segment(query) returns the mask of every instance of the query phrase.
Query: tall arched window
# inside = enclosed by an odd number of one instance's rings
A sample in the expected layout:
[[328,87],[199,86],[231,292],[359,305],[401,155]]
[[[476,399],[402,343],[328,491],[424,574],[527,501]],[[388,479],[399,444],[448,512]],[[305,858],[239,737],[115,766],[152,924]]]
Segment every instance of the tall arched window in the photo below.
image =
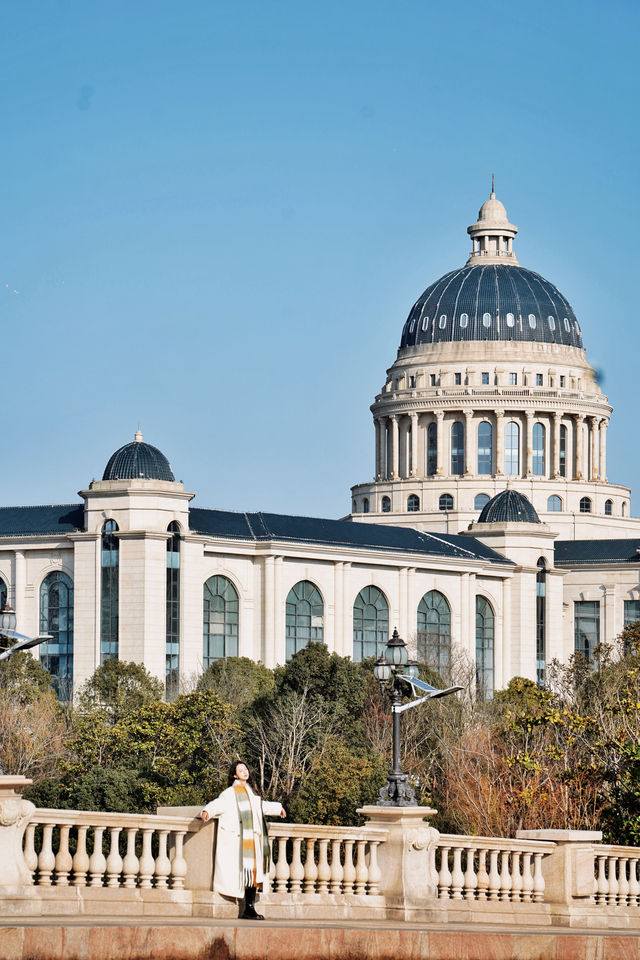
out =
[[439,498],[439,510],[444,511],[448,511],[453,510],[454,506],[454,500],[452,494],[442,494]]
[[363,512],[365,513],[369,513],[370,506],[368,497],[363,498]]
[[487,421],[482,421],[478,426],[478,475],[489,475],[493,473],[492,452],[492,425]]
[[562,502],[561,498],[557,495],[552,495],[548,497],[547,504],[547,510],[550,512],[562,512]]
[[437,437],[438,431],[436,421],[432,421],[428,426],[427,431],[427,453],[426,472],[427,476],[432,476],[436,474],[437,468]]
[[381,500],[381,511],[387,513],[385,512],[390,512],[391,508],[391,501],[389,497],[385,495]]
[[480,493],[475,496],[474,501],[474,510],[482,510],[484,506],[488,503],[490,498],[488,494]]
[[560,427],[559,448],[559,472],[561,477],[566,477],[567,473],[567,427],[562,423]]
[[541,556],[537,563],[538,570],[536,577],[536,670],[537,682],[540,686],[544,686],[546,675],[546,561]]
[[609,499],[605,501],[604,508],[604,512],[606,516],[611,516],[613,511],[613,501]]
[[509,421],[506,425],[505,430],[505,475],[518,475],[520,472],[520,429],[519,424],[513,421]]
[[180,632],[180,525],[174,521],[168,525],[169,536],[166,547],[166,696],[168,700],[174,698],[179,693],[179,654]]
[[451,427],[451,475],[462,475],[464,472],[464,424],[460,421],[455,421]]
[[324,606],[322,597],[316,586],[308,581],[299,581],[289,592],[286,602],[286,659],[290,660],[293,655],[308,645],[310,641],[323,642]]
[[378,658],[384,654],[389,637],[389,621],[388,604],[385,596],[376,586],[368,586],[361,591],[356,598],[353,609],[353,662],[359,662],[365,658],[372,657]]
[[535,423],[533,427],[532,436],[533,445],[532,454],[532,471],[534,475],[543,476],[545,472],[545,429],[542,423]]
[[420,507],[420,501],[418,496],[412,493],[407,500],[407,512],[415,512],[419,511]]
[[451,614],[449,605],[445,597],[439,591],[430,591],[424,595],[418,607],[417,620],[417,641],[418,659],[433,669],[446,676],[450,667],[451,644]]
[[118,530],[118,524],[113,520],[108,520],[103,524],[101,539],[101,611],[100,615],[101,627],[101,665],[111,658],[117,658],[119,650],[119,540],[115,534]]
[[42,644],[40,650],[41,663],[51,673],[58,698],[67,702],[72,698],[73,684],[73,583],[68,575],[60,571],[55,571],[46,576],[40,587],[40,634],[51,634],[53,639]]
[[4,580],[0,577],[0,609],[7,603],[8,594],[8,590],[7,585]]
[[494,613],[491,604],[483,596],[476,596],[476,686],[478,695],[483,698],[488,699],[492,697],[494,689]]
[[212,576],[205,583],[203,589],[203,668],[205,669],[216,660],[238,656],[238,638],[239,604],[237,591],[232,583],[225,576]]
[[591,501],[589,497],[581,497],[579,504],[579,509],[581,513],[591,513]]

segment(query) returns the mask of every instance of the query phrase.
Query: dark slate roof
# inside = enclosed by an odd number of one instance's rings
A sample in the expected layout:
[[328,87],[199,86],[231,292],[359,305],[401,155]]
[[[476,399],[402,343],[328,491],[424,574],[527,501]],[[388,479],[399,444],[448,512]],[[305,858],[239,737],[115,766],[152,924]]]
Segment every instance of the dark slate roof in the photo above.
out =
[[176,481],[169,462],[159,449],[140,440],[135,440],[118,449],[110,458],[106,466],[102,480],[111,480],[134,479],[140,478],[167,481]]
[[84,503],[43,506],[0,507],[0,537],[63,534],[84,530]]
[[554,285],[537,273],[515,265],[491,264],[474,264],[446,274],[426,289],[413,306],[403,329],[400,348],[434,342],[498,340],[547,342],[582,347],[581,330],[570,304]]
[[511,561],[474,539],[462,535],[442,534],[436,535],[405,527],[264,513],[237,513],[229,511],[190,508],[190,530],[194,532],[214,537],[229,538],[256,542],[273,540],[423,554],[457,559],[478,560],[510,565]]
[[532,523],[541,523],[539,516],[528,498],[516,490],[512,489],[505,489],[488,501],[481,511],[478,523],[490,523],[494,522],[507,523],[521,522]]
[[560,541],[555,541],[555,566],[593,565],[608,563],[640,563],[640,539],[634,538],[616,539]]

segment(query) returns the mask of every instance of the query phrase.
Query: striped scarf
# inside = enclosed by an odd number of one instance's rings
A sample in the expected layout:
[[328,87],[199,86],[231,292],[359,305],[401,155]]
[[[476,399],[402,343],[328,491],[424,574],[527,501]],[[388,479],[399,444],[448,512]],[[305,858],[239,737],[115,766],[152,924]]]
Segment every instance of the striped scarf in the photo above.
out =
[[[244,888],[256,887],[257,882],[253,814],[249,793],[245,785],[239,782],[233,784],[238,811],[241,839],[239,847],[239,868]],[[262,819],[263,875],[268,876],[270,861],[270,854],[266,823],[263,816]]]

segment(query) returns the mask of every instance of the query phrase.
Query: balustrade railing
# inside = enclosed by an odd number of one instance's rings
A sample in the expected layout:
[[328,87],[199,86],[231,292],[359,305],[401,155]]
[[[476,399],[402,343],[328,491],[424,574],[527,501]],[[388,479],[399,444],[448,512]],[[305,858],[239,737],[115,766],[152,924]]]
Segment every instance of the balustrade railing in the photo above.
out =
[[377,848],[387,837],[386,831],[366,828],[349,828],[281,823],[272,823],[269,829],[272,854],[269,882],[270,889],[276,893],[376,895],[380,893],[381,872],[378,865]]
[[640,859],[640,848],[605,845],[597,845],[593,847],[594,855],[594,901],[598,905],[640,906],[640,880],[638,863]]
[[542,870],[542,859],[555,849],[555,844],[550,842],[515,840],[497,838],[471,837],[441,834],[435,852],[435,868],[438,879],[438,898],[449,900],[527,902],[543,902],[545,885]]

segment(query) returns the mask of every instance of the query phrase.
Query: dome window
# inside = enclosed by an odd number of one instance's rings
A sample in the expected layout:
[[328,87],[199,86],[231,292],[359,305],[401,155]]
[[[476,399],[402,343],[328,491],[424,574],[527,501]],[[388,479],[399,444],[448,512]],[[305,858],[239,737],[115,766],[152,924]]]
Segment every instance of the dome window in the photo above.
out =
[[562,512],[562,501],[560,497],[556,495],[552,495],[548,497],[547,504],[547,510],[550,512]]
[[386,513],[391,511],[391,499],[387,496],[383,496],[381,502],[381,510]]
[[463,313],[460,317],[460,326],[461,328],[465,328],[468,326],[468,322],[469,318],[467,313]]
[[413,494],[408,497],[407,504],[407,512],[418,512],[420,508],[420,501],[418,495]]
[[428,327],[429,323],[429,317],[428,315],[423,318],[422,323],[422,331],[426,331]]
[[491,324],[491,314],[489,313],[484,313],[482,318],[483,326],[488,328]]
[[441,315],[439,321],[439,325],[440,329],[444,329],[446,325],[447,319],[446,315],[442,314],[444,315]]
[[453,498],[451,494],[446,493],[441,495],[439,499],[439,511],[448,511],[453,510],[454,503]]
[[484,493],[480,493],[475,496],[474,503],[474,509],[480,511],[488,503],[490,499],[489,495]]
[[415,319],[412,319],[410,325],[409,329],[409,333],[413,333],[414,331],[416,322]]
[[580,326],[577,320],[575,322],[575,328],[577,333],[580,334],[581,332]]
[[591,501],[589,497],[584,497],[580,499],[579,507],[580,513],[591,513]]
[[550,331],[551,330],[555,330],[555,319],[553,316],[549,315],[547,319]]
[[566,332],[570,332],[570,325],[569,321],[567,317],[566,318],[565,316],[563,321]]
[[605,501],[604,508],[604,512],[606,516],[611,516],[613,511],[613,501],[609,499]]
[[532,330],[536,327],[536,316],[532,314],[529,314],[528,319],[529,325]]
[[511,313],[507,313],[506,318],[506,323],[508,327],[514,327],[515,323],[515,318],[513,314]]

